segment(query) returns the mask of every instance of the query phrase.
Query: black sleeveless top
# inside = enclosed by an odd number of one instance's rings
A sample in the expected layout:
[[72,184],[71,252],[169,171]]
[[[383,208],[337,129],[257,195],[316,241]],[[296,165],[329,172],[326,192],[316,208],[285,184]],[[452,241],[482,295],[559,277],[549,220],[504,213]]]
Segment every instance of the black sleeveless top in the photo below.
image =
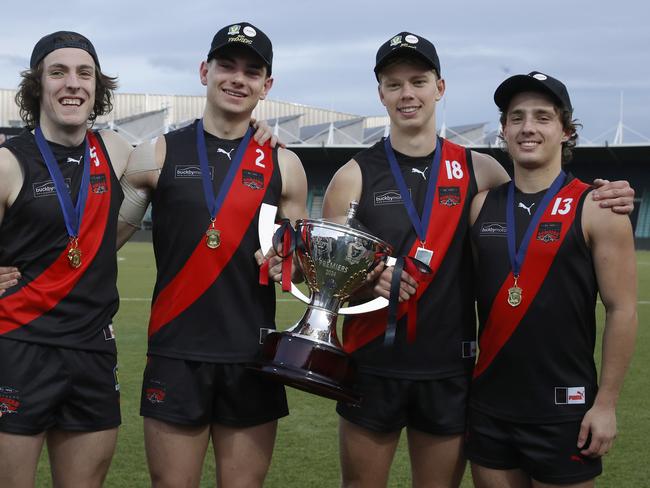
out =
[[[52,270],[55,262],[67,249],[69,241],[63,216],[52,179],[37,147],[32,132],[25,131],[20,135],[7,141],[3,146],[11,151],[20,163],[24,178],[24,183],[14,203],[6,212],[0,228],[0,263],[18,267],[22,275],[17,286],[10,288],[0,299],[0,324],[9,319],[14,323],[1,338],[86,350],[115,352],[114,339],[109,325],[119,306],[119,300],[116,284],[117,273],[116,256],[116,232],[117,218],[123,194],[100,135],[95,133],[100,148],[91,148],[91,185],[82,224],[91,224],[92,232],[98,234],[101,239],[96,255],[74,285],[65,285],[68,278],[79,272],[63,265],[62,272],[54,276]],[[74,148],[49,143],[75,204],[80,189],[83,167],[84,143]],[[103,217],[91,222],[91,198],[95,206],[104,210]],[[89,237],[81,231],[79,238],[79,246],[83,253]],[[96,164],[95,153],[105,153],[106,161]]]
[[[243,362],[251,360],[260,348],[260,328],[275,329],[275,292],[273,284],[266,286],[259,285],[259,268],[253,255],[260,247],[258,231],[258,207],[236,244],[236,251],[215,280],[200,296],[174,318],[158,328],[150,325],[148,354],[210,362]],[[181,295],[187,292],[193,280],[181,285],[173,280],[183,269],[197,246],[205,246],[205,233],[211,220],[204,195],[196,146],[196,122],[191,126],[166,134],[166,157],[152,201],[153,242],[157,268],[157,277],[153,297],[154,305],[163,290],[176,287]],[[239,185],[247,185],[251,195],[261,192],[262,202],[277,206],[281,198],[282,182],[277,160],[277,151],[265,146],[260,149],[252,140],[248,148],[255,147],[255,161],[264,153],[264,161],[272,162],[273,169],[267,186],[253,170],[240,169],[231,186],[231,192]],[[215,196],[219,189],[241,140],[224,140],[205,133],[210,171]],[[234,239],[231,230],[225,227],[221,232],[221,240]],[[239,209],[235,209],[230,218],[239,219]],[[245,156],[241,167],[252,163]],[[220,252],[221,247],[212,251]]]
[[[554,422],[578,419],[592,406],[597,390],[597,376],[593,357],[596,338],[595,303],[598,290],[591,253],[585,242],[581,224],[582,211],[586,190],[575,204],[575,217],[549,268],[546,276],[522,320],[487,368],[473,382],[470,404],[473,408],[504,419],[522,422]],[[489,192],[471,233],[477,252],[477,301],[480,323],[479,347],[485,325],[495,300],[505,300],[497,293],[511,271],[506,238],[506,208],[507,184]],[[515,190],[515,212],[516,240],[518,246],[529,223],[545,192],[525,194]],[[552,225],[546,224],[531,239],[554,239]],[[572,180],[568,177],[565,186]]]
[[[406,316],[399,320],[395,345],[385,347],[383,334],[352,353],[361,371],[384,376],[419,379],[450,377],[470,373],[474,362],[476,327],[472,290],[472,262],[468,229],[469,204],[477,191],[470,151],[445,140],[441,164],[445,164],[447,151],[454,150],[454,157],[464,160],[469,173],[466,197],[460,200],[458,187],[450,187],[439,177],[433,205],[448,206],[447,197],[455,195],[454,205],[461,205],[461,213],[449,247],[433,281],[418,301],[416,340],[410,344],[406,337]],[[417,238],[390,168],[382,141],[354,156],[362,172],[362,192],[357,217],[373,234],[394,246],[394,257],[407,255]],[[419,216],[421,217],[430,173],[433,154],[422,158],[415,158],[396,153],[398,163]],[[374,320],[373,315],[358,315],[361,322]],[[430,226],[441,225],[432,218]],[[386,327],[385,316],[381,327]]]

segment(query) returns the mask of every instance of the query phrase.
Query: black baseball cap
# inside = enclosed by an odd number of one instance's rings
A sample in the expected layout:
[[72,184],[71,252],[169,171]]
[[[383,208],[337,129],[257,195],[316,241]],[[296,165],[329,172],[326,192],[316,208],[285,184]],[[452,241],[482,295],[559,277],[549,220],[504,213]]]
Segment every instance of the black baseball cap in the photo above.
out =
[[30,58],[30,68],[34,69],[47,55],[56,50],[64,48],[74,48],[81,49],[89,53],[92,57],[98,69],[100,64],[94,47],[90,41],[84,36],[78,33],[70,31],[58,31],[42,37],[35,45]]
[[409,56],[418,57],[434,69],[440,77],[440,62],[435,48],[433,44],[425,38],[409,32],[401,32],[382,44],[376,54],[376,64],[374,70],[377,79],[379,79],[378,75],[388,61],[396,57]]
[[526,91],[531,91],[544,93],[549,95],[558,103],[560,107],[573,111],[570,99],[566,86],[560,81],[546,74],[537,71],[533,71],[527,74],[515,75],[507,79],[499,85],[494,94],[494,100],[499,109],[503,112],[507,111],[511,99],[517,94]]
[[261,57],[267,67],[268,75],[271,76],[273,54],[271,41],[260,29],[247,22],[241,22],[224,27],[219,30],[215,35],[212,41],[207,57],[208,61],[213,57],[217,51],[227,46],[241,46],[249,48],[260,57]]

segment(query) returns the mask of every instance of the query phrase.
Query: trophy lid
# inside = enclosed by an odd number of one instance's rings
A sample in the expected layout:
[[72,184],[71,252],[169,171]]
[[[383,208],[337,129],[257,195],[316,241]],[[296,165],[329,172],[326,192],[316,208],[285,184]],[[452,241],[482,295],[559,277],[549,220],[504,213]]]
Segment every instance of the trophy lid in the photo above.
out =
[[348,226],[354,229],[370,234],[370,232],[356,217],[356,213],[359,205],[358,201],[352,200],[346,215],[346,219],[344,225]]

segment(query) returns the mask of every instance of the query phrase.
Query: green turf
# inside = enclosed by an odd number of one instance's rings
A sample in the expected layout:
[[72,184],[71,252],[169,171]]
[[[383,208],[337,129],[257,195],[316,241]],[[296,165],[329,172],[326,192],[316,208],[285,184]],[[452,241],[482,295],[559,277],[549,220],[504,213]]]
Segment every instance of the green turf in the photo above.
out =
[[[120,430],[117,449],[105,486],[134,488],[149,486],[143,443],[142,421],[138,414],[141,377],[145,362],[146,334],[149,306],[148,300],[136,300],[150,297],[155,275],[155,268],[150,243],[130,243],[119,253],[120,261],[119,289],[123,300],[115,322],[119,355],[123,424]],[[334,402],[288,388],[291,416],[280,421],[277,441],[272,464],[265,486],[272,488],[335,487],[339,485],[337,426],[338,419],[334,409]],[[642,368],[650,362],[650,332],[644,326],[650,316],[650,252],[639,252],[639,332],[636,351],[621,397],[618,410],[619,434],[612,452],[604,458],[604,474],[596,481],[599,487],[625,488],[650,487],[650,450],[645,443],[650,437],[650,381]],[[410,487],[409,463],[403,437],[392,468],[390,487]],[[304,312],[304,306],[296,301],[281,301],[278,307],[277,324],[282,328],[292,324]],[[201,487],[215,486],[215,472],[211,450],[207,455]],[[37,486],[50,487],[48,459],[44,455],[39,466]],[[466,474],[462,487],[471,487],[471,482]],[[602,323],[602,310],[599,306],[598,322]],[[286,299],[286,295],[279,294],[279,298]]]

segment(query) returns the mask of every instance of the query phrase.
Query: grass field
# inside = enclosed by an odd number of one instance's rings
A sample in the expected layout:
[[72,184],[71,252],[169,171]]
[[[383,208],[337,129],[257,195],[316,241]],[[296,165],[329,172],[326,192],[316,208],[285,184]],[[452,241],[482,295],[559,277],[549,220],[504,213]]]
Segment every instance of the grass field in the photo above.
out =
[[[146,335],[151,293],[156,273],[150,243],[128,243],[119,254],[120,262],[119,288],[122,299],[120,310],[115,320],[119,357],[123,423],[120,431],[117,449],[105,486],[134,488],[150,486],[145,460],[141,418],[138,414],[142,370],[145,364]],[[337,430],[338,419],[334,409],[334,402],[287,388],[291,415],[281,420],[272,464],[265,486],[271,488],[326,488],[339,486]],[[604,458],[604,473],[597,481],[598,487],[627,488],[650,487],[650,378],[641,368],[650,363],[650,331],[644,327],[650,317],[650,252],[638,252],[639,289],[639,332],[636,351],[621,397],[618,410],[619,436],[612,452]],[[393,465],[390,482],[391,487],[410,487],[409,463],[403,437]],[[288,327],[302,315],[304,306],[286,295],[278,294],[279,300],[277,323],[279,328]],[[215,486],[215,469],[211,451],[207,455],[201,487]],[[44,454],[39,467],[37,487],[50,487],[48,461]],[[462,487],[471,487],[471,481],[466,473]],[[599,309],[599,322],[602,322],[603,311]]]

